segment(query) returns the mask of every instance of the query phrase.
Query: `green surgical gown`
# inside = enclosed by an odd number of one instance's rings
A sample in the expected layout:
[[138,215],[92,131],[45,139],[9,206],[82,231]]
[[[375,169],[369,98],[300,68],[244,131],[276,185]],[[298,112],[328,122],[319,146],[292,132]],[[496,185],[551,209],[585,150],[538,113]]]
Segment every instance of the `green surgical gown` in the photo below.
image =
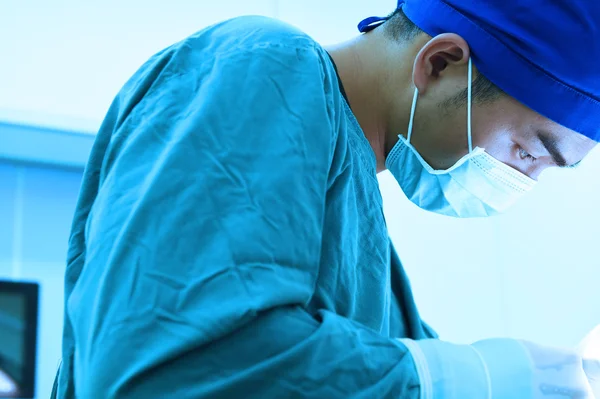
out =
[[302,32],[279,21],[261,17],[242,17],[209,27],[153,56],[125,85],[112,104],[99,132],[86,170],[72,228],[65,281],[65,313],[62,364],[57,378],[56,397],[66,398],[419,398],[418,376],[410,354],[395,338],[424,339],[435,335],[419,318],[407,278],[387,233],[372,150],[344,98],[333,63],[323,48]]

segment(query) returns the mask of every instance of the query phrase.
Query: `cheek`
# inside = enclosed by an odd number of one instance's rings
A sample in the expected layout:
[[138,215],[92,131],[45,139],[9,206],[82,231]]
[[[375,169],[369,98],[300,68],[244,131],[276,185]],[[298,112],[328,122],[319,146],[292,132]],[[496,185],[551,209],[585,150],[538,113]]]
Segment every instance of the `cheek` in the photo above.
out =
[[532,162],[519,156],[519,147],[515,138],[515,132],[519,128],[510,124],[511,120],[503,121],[499,118],[486,118],[478,121],[473,120],[473,125],[474,145],[486,149],[484,150],[496,159],[528,176],[534,178],[540,174],[543,168],[540,170],[541,162]]
[[466,111],[464,117],[459,117],[456,112],[449,115],[440,112],[438,108],[427,113],[427,116],[415,121],[415,125],[411,142],[429,165],[435,169],[442,170],[453,166],[456,161],[466,154],[468,148],[467,144]]
[[456,121],[452,122],[448,121],[443,121],[436,127],[437,133],[437,139],[435,143],[431,143],[431,147],[435,152],[435,158],[436,166],[432,165],[437,169],[446,169],[452,166],[462,157],[468,153],[468,142],[466,122]]
[[[444,119],[440,121],[439,127],[442,131],[440,135],[439,145],[446,156],[444,160],[446,164],[446,168],[450,167],[463,156],[469,152],[468,137],[467,110],[465,107],[455,111],[450,115],[446,115]],[[489,134],[489,129],[485,121],[477,119],[476,115],[477,111],[473,109],[471,126],[472,142],[473,147],[487,145],[494,141],[494,135]]]
[[508,155],[516,133],[524,131],[526,123],[515,110],[511,102],[503,99],[491,104],[473,107],[472,126],[474,145],[496,152],[498,156],[506,158]]
[[474,118],[472,123],[473,137],[473,145],[479,147],[483,148],[495,158],[504,162],[510,159],[514,150],[513,134],[514,128],[507,123],[500,123],[496,120],[492,120],[489,118],[482,118],[478,119]]

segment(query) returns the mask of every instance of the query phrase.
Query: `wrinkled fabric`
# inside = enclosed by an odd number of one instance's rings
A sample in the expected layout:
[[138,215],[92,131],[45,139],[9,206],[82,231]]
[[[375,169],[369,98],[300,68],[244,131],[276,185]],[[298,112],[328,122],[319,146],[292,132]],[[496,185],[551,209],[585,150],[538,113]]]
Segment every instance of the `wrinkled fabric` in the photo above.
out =
[[262,17],[243,17],[212,26],[155,55],[132,77],[116,97],[99,132],[86,171],[72,229],[65,282],[65,321],[62,364],[57,388],[58,398],[351,398],[418,398],[418,376],[406,347],[393,338],[421,339],[436,336],[419,318],[406,276],[388,237],[376,175],[374,154],[341,94],[335,70],[325,51],[306,35],[282,23]]

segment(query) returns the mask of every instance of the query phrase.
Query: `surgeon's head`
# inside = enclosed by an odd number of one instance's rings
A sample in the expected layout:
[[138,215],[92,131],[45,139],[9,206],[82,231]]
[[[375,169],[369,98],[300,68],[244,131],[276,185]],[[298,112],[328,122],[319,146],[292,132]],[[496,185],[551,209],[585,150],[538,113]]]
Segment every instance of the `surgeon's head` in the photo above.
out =
[[[448,169],[469,151],[467,138],[468,68],[471,50],[468,42],[458,34],[443,33],[433,37],[427,34],[410,21],[399,8],[380,28],[378,33],[405,63],[409,63],[411,68],[408,82],[406,68],[392,69],[388,78],[389,82],[385,95],[392,108],[400,112],[389,112],[384,150],[387,155],[398,140],[398,134],[406,135],[408,114],[407,105],[413,98],[414,88],[418,89],[418,98],[414,115],[411,143],[429,165],[436,169]],[[548,167],[569,167],[575,165],[585,157],[595,145],[595,141],[543,116],[504,92],[473,67],[472,78],[471,120],[473,145],[483,148],[493,157],[535,180]]]
[[378,171],[389,169],[409,199],[424,209],[452,216],[467,217],[489,216],[503,212],[533,186],[543,171],[551,167],[572,167],[586,157],[600,139],[600,70],[595,63],[600,56],[600,3],[587,0],[546,0],[541,8],[538,0],[487,0],[485,6],[471,0],[398,0],[397,9],[391,16],[366,18],[359,25],[359,30],[365,34],[352,41],[328,49],[338,67],[351,107],[375,153]]

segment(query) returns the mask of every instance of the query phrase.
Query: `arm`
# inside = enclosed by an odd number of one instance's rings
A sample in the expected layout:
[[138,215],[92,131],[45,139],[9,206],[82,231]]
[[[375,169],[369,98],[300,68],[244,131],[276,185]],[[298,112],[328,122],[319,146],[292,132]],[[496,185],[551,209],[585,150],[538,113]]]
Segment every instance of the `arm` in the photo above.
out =
[[231,52],[178,72],[176,65],[161,75],[113,133],[102,167],[99,191],[87,222],[85,265],[68,303],[69,315],[76,339],[75,381],[77,397],[175,397],[179,398],[296,397],[310,398],[387,397],[417,398],[419,393],[417,372],[405,346],[329,312],[310,315],[303,308],[312,296],[319,265],[323,213],[333,151],[335,144],[334,77],[328,75],[315,48],[278,48],[276,58],[268,48]]

